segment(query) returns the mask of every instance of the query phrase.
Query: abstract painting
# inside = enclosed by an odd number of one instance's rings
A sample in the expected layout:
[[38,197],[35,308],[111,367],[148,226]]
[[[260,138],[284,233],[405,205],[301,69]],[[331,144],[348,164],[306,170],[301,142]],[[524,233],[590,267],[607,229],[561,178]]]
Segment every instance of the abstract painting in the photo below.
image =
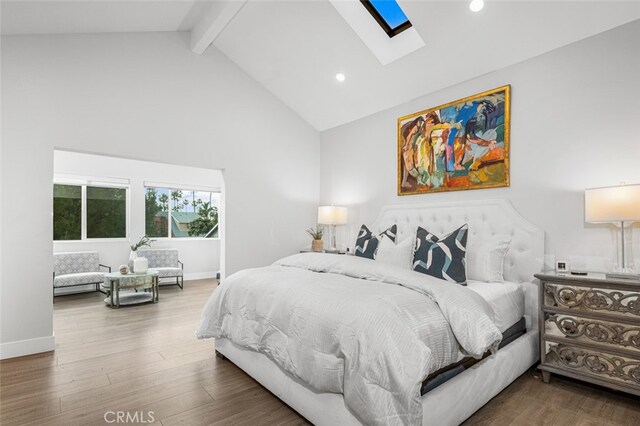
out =
[[403,117],[398,118],[398,176],[397,181],[398,195],[403,195],[449,191],[503,187],[509,186],[510,85],[508,85]]

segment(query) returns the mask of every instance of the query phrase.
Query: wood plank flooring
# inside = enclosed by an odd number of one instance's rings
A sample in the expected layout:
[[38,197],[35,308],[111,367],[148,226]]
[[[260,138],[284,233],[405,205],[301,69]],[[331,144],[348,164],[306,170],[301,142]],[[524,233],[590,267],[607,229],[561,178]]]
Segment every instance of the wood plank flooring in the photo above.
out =
[[[103,295],[95,293],[58,297],[54,306],[55,352],[0,361],[0,424],[5,425],[78,425],[108,424],[105,420],[114,420],[118,412],[127,412],[148,423],[167,425],[289,425],[308,424],[305,420],[231,363],[215,358],[212,341],[197,341],[194,333],[203,305],[217,284],[215,280],[186,281],[184,291],[175,286],[161,288],[159,304],[110,309],[104,306]],[[640,399],[556,377],[546,386],[534,370],[526,373],[469,419],[464,425],[538,425],[599,424],[640,425]]]

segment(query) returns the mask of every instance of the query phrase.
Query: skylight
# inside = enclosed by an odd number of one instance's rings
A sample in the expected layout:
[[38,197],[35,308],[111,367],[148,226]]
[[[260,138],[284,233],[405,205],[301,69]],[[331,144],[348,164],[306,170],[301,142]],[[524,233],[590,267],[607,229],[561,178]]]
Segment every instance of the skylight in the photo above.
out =
[[[387,65],[425,46],[424,41],[413,26],[408,22],[395,27],[395,34],[403,33],[396,37],[387,33],[383,26],[388,24],[380,17],[380,22],[374,18],[372,14],[362,1],[328,0],[376,57],[382,65]],[[368,0],[366,4],[375,10]],[[334,71],[346,72],[347,69]]]
[[370,13],[376,21],[383,29],[390,38],[413,26],[401,8],[395,0],[361,0],[362,4]]

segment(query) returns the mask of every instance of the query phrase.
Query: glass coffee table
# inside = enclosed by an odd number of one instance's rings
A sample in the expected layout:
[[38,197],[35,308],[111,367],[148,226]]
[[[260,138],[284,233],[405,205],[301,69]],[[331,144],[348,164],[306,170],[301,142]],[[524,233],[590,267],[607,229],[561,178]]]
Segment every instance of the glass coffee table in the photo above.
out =
[[[159,301],[158,282],[158,277],[159,271],[150,269],[145,273],[137,273],[121,274],[117,272],[105,274],[105,282],[104,287],[108,288],[110,293],[108,297],[104,299],[105,304],[113,308],[119,308],[120,306],[133,305],[145,303],[156,303]],[[122,289],[129,290],[135,290],[135,292],[120,293]]]

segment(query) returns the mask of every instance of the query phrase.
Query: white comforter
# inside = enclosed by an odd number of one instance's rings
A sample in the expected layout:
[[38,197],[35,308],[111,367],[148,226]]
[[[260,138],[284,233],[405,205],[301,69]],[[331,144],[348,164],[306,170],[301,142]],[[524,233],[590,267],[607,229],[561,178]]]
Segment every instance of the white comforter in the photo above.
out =
[[214,292],[205,306],[197,334],[198,338],[226,338],[239,346],[263,353],[283,369],[318,391],[342,393],[347,406],[366,424],[422,424],[420,385],[428,374],[459,359],[462,353],[479,358],[488,350],[496,350],[502,336],[492,320],[492,310],[482,298],[466,288],[419,273],[390,266],[359,257],[305,253],[284,258],[268,267],[244,270],[230,276]]

